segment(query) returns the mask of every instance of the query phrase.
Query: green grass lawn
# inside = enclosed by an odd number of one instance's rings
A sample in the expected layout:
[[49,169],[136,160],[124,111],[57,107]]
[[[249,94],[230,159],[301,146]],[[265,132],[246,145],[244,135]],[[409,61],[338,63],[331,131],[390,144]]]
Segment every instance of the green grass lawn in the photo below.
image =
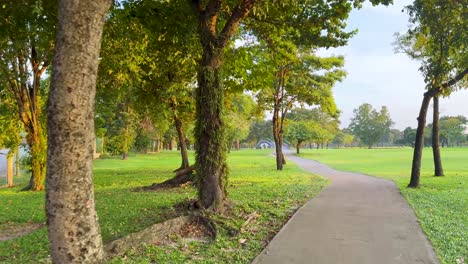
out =
[[409,182],[413,149],[409,148],[396,148],[394,149],[356,149],[302,150],[302,157],[319,161],[339,170],[357,172],[381,177],[395,181],[401,191],[415,211],[424,230],[428,236],[443,263],[463,263],[462,259],[468,262],[468,148],[443,148],[441,152],[445,174],[445,177],[433,177],[432,149],[424,148],[420,183],[421,187],[417,189],[405,188]]
[[[142,248],[128,252],[125,256],[114,259],[109,263],[248,263],[261,251],[265,244],[281,227],[293,212],[306,201],[319,192],[327,183],[326,179],[306,173],[293,164],[289,165],[282,171],[276,171],[274,158],[270,154],[272,150],[250,150],[230,153],[228,159],[231,170],[228,188],[230,200],[234,203],[233,217],[224,220],[229,227],[239,228],[245,221],[247,215],[253,212],[260,214],[259,218],[248,226],[247,231],[234,236],[229,236],[226,228],[220,227],[216,243],[189,242],[177,241],[173,244],[164,246],[146,245]],[[132,188],[151,184],[172,177],[172,171],[180,165],[179,153],[172,151],[159,154],[132,156],[126,161],[116,159],[96,160],[94,164],[94,178],[96,194],[96,204],[103,238],[105,242],[121,237],[178,215],[173,205],[196,197],[196,190],[192,187],[152,192],[131,192]],[[20,187],[9,189],[0,189],[0,229],[26,223],[45,223],[44,200],[44,193],[20,192]],[[48,245],[46,228],[42,228],[37,231],[19,238],[0,243],[0,263],[42,263],[48,261]],[[246,239],[246,243],[240,244],[238,239]],[[24,177],[16,182],[25,182]]]

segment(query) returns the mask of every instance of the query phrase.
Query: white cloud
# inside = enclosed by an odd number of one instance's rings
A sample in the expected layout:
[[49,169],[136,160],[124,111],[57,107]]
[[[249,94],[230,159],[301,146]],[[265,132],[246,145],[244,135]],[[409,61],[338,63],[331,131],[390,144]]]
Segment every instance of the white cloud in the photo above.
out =
[[[418,69],[420,65],[418,61],[412,60],[404,54],[395,54],[393,50],[394,33],[406,31],[408,18],[406,13],[402,13],[401,9],[405,6],[411,4],[411,0],[396,0],[394,5],[387,7],[381,6],[373,7],[368,3],[364,5],[362,9],[351,13],[348,25],[349,29],[358,28],[359,34],[350,40],[348,46],[329,50],[322,49],[317,52],[320,56],[345,55],[345,69],[348,74],[347,78],[333,89],[338,107],[342,112],[341,119],[343,127],[348,127],[352,115],[352,111],[363,103],[369,103],[379,110],[383,104],[388,107],[396,128],[403,129],[408,126],[416,127],[417,123],[417,117],[422,100],[422,96],[425,90],[425,84]],[[468,117],[468,90],[455,92],[450,98],[440,100],[441,115],[464,115]],[[432,112],[429,111],[427,121],[432,122]]]

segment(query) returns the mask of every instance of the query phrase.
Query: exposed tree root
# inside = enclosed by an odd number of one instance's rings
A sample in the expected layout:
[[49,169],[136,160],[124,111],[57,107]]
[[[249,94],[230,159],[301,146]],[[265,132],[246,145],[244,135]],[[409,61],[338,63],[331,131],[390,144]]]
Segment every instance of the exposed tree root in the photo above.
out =
[[193,172],[195,168],[195,165],[192,165],[188,167],[183,169],[179,169],[176,173],[175,177],[160,183],[155,183],[149,186],[146,186],[136,189],[136,191],[152,191],[157,190],[163,188],[171,188],[178,187],[182,185],[192,181],[193,180],[192,175]]
[[108,258],[110,258],[124,254],[129,250],[140,246],[143,244],[160,244],[166,240],[168,236],[174,234],[185,237],[200,239],[211,241],[215,240],[217,233],[216,229],[212,221],[205,217],[198,215],[189,215],[187,216],[182,216],[160,223],[156,224],[136,233],[133,233],[123,238],[115,240],[105,245],[105,251]]
[[33,232],[45,226],[45,224],[41,223],[19,224],[12,223],[4,228],[0,229],[0,242],[9,240],[14,239]]

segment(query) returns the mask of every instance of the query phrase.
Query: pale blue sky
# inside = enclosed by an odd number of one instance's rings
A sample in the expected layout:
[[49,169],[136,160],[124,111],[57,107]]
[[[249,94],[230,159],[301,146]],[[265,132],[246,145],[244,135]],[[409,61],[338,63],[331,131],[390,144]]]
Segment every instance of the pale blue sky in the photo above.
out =
[[[357,28],[360,32],[350,40],[348,46],[323,52],[323,54],[338,54],[345,55],[345,68],[348,74],[347,78],[341,83],[337,84],[333,91],[338,107],[342,111],[341,120],[341,127],[348,127],[352,115],[352,111],[363,103],[369,103],[379,109],[383,104],[389,108],[391,116],[395,123],[394,128],[403,129],[408,126],[416,127],[417,123],[416,118],[418,114],[425,86],[421,74],[418,70],[420,62],[412,60],[403,54],[395,54],[392,44],[395,32],[405,32],[408,24],[407,12],[401,13],[402,8],[412,2],[408,0],[395,0],[394,5],[387,7],[366,5],[360,10],[353,10],[347,23],[350,29]],[[464,115],[468,117],[468,90],[455,92],[450,98],[441,100],[440,115]],[[428,115],[428,123],[432,122],[432,118]]]

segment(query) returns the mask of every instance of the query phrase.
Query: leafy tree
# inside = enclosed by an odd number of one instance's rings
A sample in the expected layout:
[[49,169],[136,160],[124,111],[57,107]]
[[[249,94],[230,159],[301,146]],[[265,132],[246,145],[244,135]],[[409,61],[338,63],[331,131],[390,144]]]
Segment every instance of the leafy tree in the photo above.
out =
[[380,112],[377,112],[369,103],[363,104],[353,111],[354,115],[352,119],[351,118],[350,128],[355,136],[359,137],[362,143],[368,146],[369,149],[378,143],[390,129],[390,128],[393,123],[388,112],[387,108],[384,106],[382,107]]
[[116,7],[109,12],[104,29],[98,79],[97,84],[95,125],[98,130],[105,131],[105,135],[107,139],[106,149],[113,154],[120,154],[124,160],[128,158],[128,153],[134,144],[141,119],[141,116],[135,108],[137,99],[136,95],[139,88],[146,73],[142,69],[140,65],[149,63],[151,57],[148,53],[149,46],[148,35],[144,28],[138,20],[129,18],[128,14],[128,10]]
[[264,139],[271,139],[272,137],[272,120],[264,120],[260,118],[256,118],[251,125],[249,130],[249,134],[247,138],[247,141],[254,146],[261,140]]
[[[296,34],[297,39],[313,41],[316,46],[323,47],[343,44],[350,35],[343,32],[345,25],[343,21],[351,10],[351,5],[360,6],[362,0],[351,1],[339,0],[330,5],[321,1],[310,0],[290,1],[273,1],[241,0],[225,2],[218,0],[192,0],[193,11],[198,19],[198,29],[203,54],[199,64],[196,97],[197,120],[195,126],[197,172],[200,178],[199,195],[202,207],[216,211],[222,210],[226,194],[226,161],[225,136],[223,116],[224,101],[223,80],[221,74],[223,67],[223,55],[229,42],[242,23],[245,35],[260,37],[259,31],[254,29],[253,25],[263,22],[277,28],[288,26],[288,33],[292,33],[293,28],[310,28],[302,34]],[[388,0],[371,0],[374,4],[392,2]],[[326,42],[331,39],[336,41]],[[276,68],[275,73],[280,70]]]
[[464,132],[466,128],[467,121],[466,117],[462,116],[451,117],[449,116],[445,116],[440,118],[440,134],[442,146],[452,146],[456,144],[458,145],[465,142],[465,137]]
[[332,143],[336,144],[339,149],[341,146],[346,147],[352,144],[352,143],[354,139],[354,135],[350,134],[347,133],[343,131],[339,131],[335,136]]
[[252,97],[246,94],[233,94],[228,97],[227,103],[229,104],[227,108],[226,121],[226,130],[228,146],[229,150],[231,145],[234,142],[238,151],[240,148],[240,141],[248,137],[250,127],[256,114],[256,105]]
[[59,5],[59,18],[56,53],[54,63],[50,93],[47,107],[49,140],[48,144],[47,165],[46,211],[52,262],[57,263],[97,263],[103,260],[104,253],[95,206],[92,175],[93,147],[95,138],[94,133],[94,120],[90,117],[94,116],[94,100],[102,31],[106,13],[112,1],[104,0],[60,0]]
[[387,137],[384,138],[384,142],[389,143],[387,144],[393,145],[397,144],[397,142],[403,138],[403,132],[397,129],[390,129],[390,130]]
[[8,107],[9,104],[14,104],[14,103],[5,99],[0,97],[0,111],[3,115],[0,115],[0,149],[5,148],[9,149],[6,155],[7,161],[7,186],[12,188],[13,184],[13,159],[18,150],[21,143],[21,138],[20,133],[22,129],[22,125],[21,124],[16,117],[14,111],[9,111],[14,107]]
[[400,145],[404,145],[414,147],[415,140],[416,134],[416,129],[414,129],[410,127],[406,127],[403,131],[403,133],[402,138],[397,140],[396,143]]
[[0,79],[8,83],[0,86],[1,92],[15,102],[14,109],[26,132],[26,138],[31,156],[31,166],[32,174],[30,182],[26,189],[38,191],[44,189],[44,182],[46,170],[46,132],[44,128],[43,106],[47,88],[41,86],[41,79],[51,63],[53,55],[56,18],[56,1],[40,1],[26,0],[17,2],[3,2],[0,11]]
[[338,115],[331,115],[320,108],[315,108],[311,110],[312,115],[311,118],[315,123],[315,128],[312,139],[316,144],[316,148],[327,146],[332,141],[339,129],[338,127],[339,123],[338,119]]
[[[185,125],[192,121],[194,113],[193,94],[196,72],[196,62],[200,57],[200,46],[197,40],[197,32],[196,21],[189,6],[179,1],[128,1],[123,3],[123,8],[114,10],[113,15],[114,22],[107,27],[104,40],[123,50],[120,54],[115,55],[115,51],[111,48],[106,51],[112,56],[107,64],[111,70],[111,78],[114,71],[112,67],[116,64],[121,66],[114,70],[119,71],[125,70],[122,78],[131,85],[132,92],[126,96],[134,98],[131,107],[143,116],[150,116],[153,124],[169,121],[174,124],[182,159],[181,169],[189,166],[186,142]],[[172,137],[173,134],[164,129],[162,133]],[[136,30],[129,37],[128,28]]]
[[463,17],[465,7],[464,3],[457,1],[429,0],[415,0],[413,4],[406,7],[410,17],[410,28],[406,34],[399,37],[397,41],[398,49],[403,51],[413,58],[421,60],[420,70],[425,78],[427,92],[425,92],[418,119],[418,123],[410,183],[408,187],[418,187],[419,181],[424,133],[427,111],[431,99],[434,98],[433,142],[433,148],[435,171],[435,175],[443,176],[443,172],[439,150],[438,97],[450,95],[454,90],[467,87],[465,77],[468,72],[468,48],[466,44],[467,34],[466,30],[468,23]]
[[[258,95],[258,100],[271,108],[273,112],[273,135],[276,146],[276,161],[277,169],[281,170],[285,161],[282,150],[284,127],[284,122],[287,114],[296,103],[311,105],[321,105],[323,109],[333,115],[337,113],[336,107],[332,96],[331,89],[336,81],[339,81],[344,76],[344,72],[340,68],[343,62],[342,58],[337,57],[322,58],[306,53],[296,53],[292,59],[279,55],[267,46],[265,49],[266,54],[261,55],[263,60],[255,66],[261,69],[258,78],[263,78],[271,81],[275,85],[263,87]],[[254,68],[252,74],[257,74]],[[266,68],[267,72],[263,72]]]
[[339,121],[337,120],[337,116],[332,116],[324,111],[320,108],[307,109],[305,108],[294,108],[288,116],[288,123],[286,127],[286,139],[290,141],[296,142],[296,152],[298,152],[300,145],[304,142],[314,142],[317,147],[328,145],[336,135],[339,129],[338,128]]
[[305,120],[291,120],[293,121],[289,121],[286,127],[285,139],[291,142],[294,142],[296,149],[296,153],[300,155],[300,150],[301,144],[311,139],[313,135],[313,128],[314,124],[310,122],[306,122]]
[[[294,1],[293,3],[281,2],[281,5],[271,5],[267,11],[254,14],[254,19],[246,21],[246,30],[251,30],[256,39],[252,44],[258,48],[250,53],[255,54],[249,79],[251,90],[261,90],[259,101],[267,103],[273,113],[273,134],[276,144],[277,169],[281,170],[285,161],[282,152],[282,146],[283,128],[285,115],[295,103],[300,103],[312,105],[321,105],[324,110],[334,115],[336,110],[331,93],[331,87],[345,76],[341,69],[343,62],[342,57],[321,58],[315,55],[316,49],[323,47],[327,48],[344,45],[355,32],[345,32],[345,21],[353,5],[359,8],[361,1],[337,1],[330,5],[324,1]],[[374,5],[380,1],[373,1]]]

